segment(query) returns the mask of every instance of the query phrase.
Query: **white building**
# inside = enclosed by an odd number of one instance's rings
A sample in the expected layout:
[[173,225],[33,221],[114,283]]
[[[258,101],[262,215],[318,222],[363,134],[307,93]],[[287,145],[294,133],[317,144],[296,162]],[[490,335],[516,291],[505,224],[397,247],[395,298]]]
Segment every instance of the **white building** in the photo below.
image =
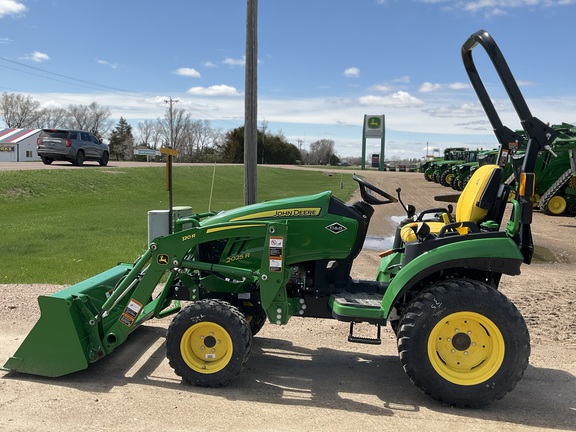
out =
[[36,142],[41,129],[19,128],[9,128],[0,130],[0,162],[12,162],[35,161],[41,160],[37,154],[36,149]]

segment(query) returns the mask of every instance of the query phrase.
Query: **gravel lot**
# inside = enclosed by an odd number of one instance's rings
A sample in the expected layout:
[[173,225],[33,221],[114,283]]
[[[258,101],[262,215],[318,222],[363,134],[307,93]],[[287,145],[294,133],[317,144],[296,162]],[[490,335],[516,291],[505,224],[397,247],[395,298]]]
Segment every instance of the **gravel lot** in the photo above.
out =
[[[422,395],[404,374],[397,355],[395,338],[389,328],[383,329],[383,344],[379,346],[352,344],[346,341],[348,326],[337,321],[293,318],[287,326],[266,325],[254,340],[253,352],[246,370],[228,388],[204,389],[183,384],[168,365],[164,351],[164,335],[169,319],[148,322],[112,355],[75,374],[55,379],[0,372],[0,431],[38,431],[195,430],[261,430],[265,431],[392,430],[459,431],[576,430],[576,288],[574,266],[576,258],[576,220],[572,217],[549,217],[536,212],[534,216],[533,233],[536,246],[535,263],[523,267],[522,276],[502,278],[501,289],[521,310],[529,327],[532,343],[530,363],[523,379],[512,393],[484,410],[463,410],[447,408]],[[0,285],[0,364],[13,354],[38,318],[37,295],[53,293],[63,287],[43,285]],[[447,189],[424,180],[421,174],[367,171],[368,179],[390,193],[402,186],[404,200],[420,209],[439,206],[431,197],[447,193]],[[369,234],[377,237],[392,236],[395,224],[392,218],[404,214],[398,203],[377,207]],[[355,262],[354,277],[372,279],[379,261],[378,251],[365,249]],[[26,163],[25,169],[79,169],[68,164],[54,164],[49,167],[34,163]],[[12,169],[21,164],[0,164],[0,169]],[[111,162],[107,169],[130,164]]]

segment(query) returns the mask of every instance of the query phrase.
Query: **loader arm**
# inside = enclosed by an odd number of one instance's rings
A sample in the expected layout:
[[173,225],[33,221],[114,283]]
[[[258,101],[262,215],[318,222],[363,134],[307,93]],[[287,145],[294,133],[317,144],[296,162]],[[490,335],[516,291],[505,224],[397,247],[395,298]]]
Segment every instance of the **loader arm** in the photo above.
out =
[[[224,277],[243,281],[246,285],[255,284],[259,285],[262,305],[273,322],[285,324],[291,315],[298,313],[301,306],[295,299],[288,299],[285,285],[290,275],[290,269],[286,267],[284,253],[287,243],[287,224],[280,222],[256,221],[230,222],[203,227],[198,226],[155,239],[145,253],[133,264],[121,264],[96,276],[48,296],[40,296],[39,301],[42,316],[17,351],[3,366],[4,370],[56,377],[84,369],[90,364],[109,354],[122,344],[134,330],[150,318],[161,318],[180,311],[180,300],[173,300],[173,286],[177,276],[202,271],[215,272]],[[203,262],[196,259],[194,252],[200,243],[228,238],[232,233],[261,239],[268,257],[256,268],[247,268],[236,265],[226,265]],[[199,298],[200,287],[194,277],[186,277],[187,299],[194,300]]]

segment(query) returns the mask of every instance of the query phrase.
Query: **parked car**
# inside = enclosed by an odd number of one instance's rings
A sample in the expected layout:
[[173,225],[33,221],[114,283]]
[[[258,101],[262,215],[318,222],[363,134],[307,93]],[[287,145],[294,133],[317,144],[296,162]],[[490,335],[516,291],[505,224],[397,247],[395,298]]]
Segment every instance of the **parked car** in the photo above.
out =
[[51,129],[42,129],[37,139],[37,153],[40,157],[43,163],[49,165],[55,160],[61,160],[68,161],[78,166],[82,166],[85,161],[98,161],[101,166],[107,166],[109,159],[109,147],[89,132],[77,130]]

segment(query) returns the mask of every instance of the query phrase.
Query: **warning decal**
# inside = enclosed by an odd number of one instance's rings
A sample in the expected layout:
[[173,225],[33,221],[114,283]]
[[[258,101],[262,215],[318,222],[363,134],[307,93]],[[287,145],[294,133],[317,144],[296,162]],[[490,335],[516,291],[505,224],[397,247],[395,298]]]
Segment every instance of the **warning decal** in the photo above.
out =
[[133,299],[131,299],[121,316],[120,321],[127,326],[131,326],[141,310],[143,305]]
[[269,242],[269,270],[272,272],[278,272],[282,271],[283,263],[283,258],[284,237],[270,237]]

